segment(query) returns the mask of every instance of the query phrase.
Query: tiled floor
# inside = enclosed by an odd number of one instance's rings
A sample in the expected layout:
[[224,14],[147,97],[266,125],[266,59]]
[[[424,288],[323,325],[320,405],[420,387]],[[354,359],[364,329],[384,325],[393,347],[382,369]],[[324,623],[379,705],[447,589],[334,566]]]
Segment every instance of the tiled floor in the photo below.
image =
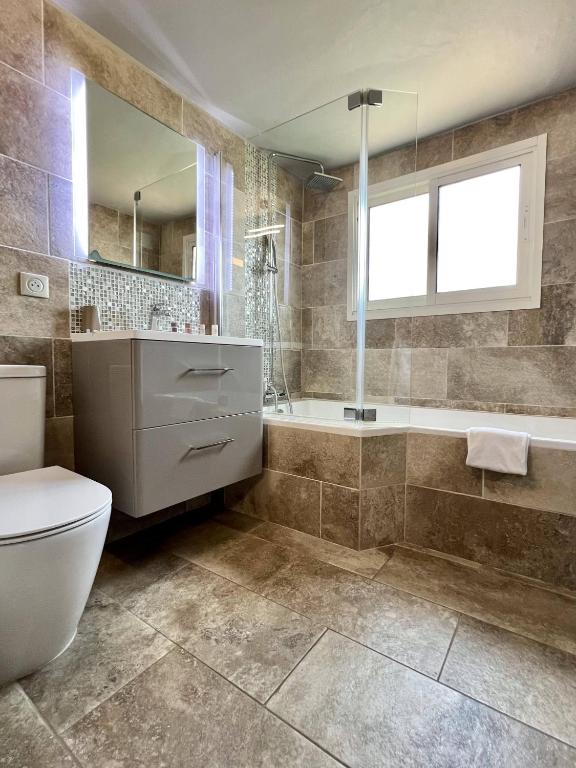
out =
[[576,598],[494,571],[402,546],[358,553],[283,527],[224,512],[214,520],[196,523],[180,520],[107,548],[76,640],[66,653],[39,672],[0,690],[0,765],[15,768],[58,768],[65,766],[104,768],[329,768],[395,768],[567,768],[576,766],[576,655]]

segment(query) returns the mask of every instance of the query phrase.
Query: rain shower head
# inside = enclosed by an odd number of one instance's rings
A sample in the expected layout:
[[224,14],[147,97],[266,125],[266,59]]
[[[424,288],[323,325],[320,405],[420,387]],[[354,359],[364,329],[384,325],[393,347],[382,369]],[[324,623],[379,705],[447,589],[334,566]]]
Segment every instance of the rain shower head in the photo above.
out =
[[314,171],[307,179],[305,183],[305,188],[313,191],[327,193],[332,191],[337,185],[343,181],[341,178],[322,172]]

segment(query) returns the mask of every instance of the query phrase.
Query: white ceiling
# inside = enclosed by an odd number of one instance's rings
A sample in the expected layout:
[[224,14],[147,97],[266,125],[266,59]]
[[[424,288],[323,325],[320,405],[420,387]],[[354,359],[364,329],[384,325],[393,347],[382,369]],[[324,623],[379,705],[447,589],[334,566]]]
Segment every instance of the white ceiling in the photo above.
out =
[[290,0],[67,0],[58,0],[60,5],[76,14],[186,95],[247,137],[363,86],[419,92],[419,136],[424,136],[532,101],[576,84],[576,0]]

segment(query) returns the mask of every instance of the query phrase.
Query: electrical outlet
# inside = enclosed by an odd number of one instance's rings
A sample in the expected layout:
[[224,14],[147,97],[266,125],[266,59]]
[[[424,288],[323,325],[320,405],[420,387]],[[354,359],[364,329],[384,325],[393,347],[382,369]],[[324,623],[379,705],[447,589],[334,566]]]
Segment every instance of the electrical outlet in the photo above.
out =
[[20,294],[24,296],[30,296],[38,298],[49,298],[49,277],[25,272],[20,272]]

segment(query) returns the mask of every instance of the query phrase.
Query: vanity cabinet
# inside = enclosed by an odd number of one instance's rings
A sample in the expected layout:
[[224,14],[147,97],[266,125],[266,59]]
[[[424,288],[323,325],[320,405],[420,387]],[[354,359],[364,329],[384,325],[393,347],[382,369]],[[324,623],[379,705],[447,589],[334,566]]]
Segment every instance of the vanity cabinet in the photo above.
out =
[[137,332],[104,332],[73,339],[73,367],[75,454],[77,471],[106,485],[112,490],[114,508],[134,517],[146,515],[260,473],[262,468],[262,347],[260,341],[214,337],[187,337],[181,334]]

